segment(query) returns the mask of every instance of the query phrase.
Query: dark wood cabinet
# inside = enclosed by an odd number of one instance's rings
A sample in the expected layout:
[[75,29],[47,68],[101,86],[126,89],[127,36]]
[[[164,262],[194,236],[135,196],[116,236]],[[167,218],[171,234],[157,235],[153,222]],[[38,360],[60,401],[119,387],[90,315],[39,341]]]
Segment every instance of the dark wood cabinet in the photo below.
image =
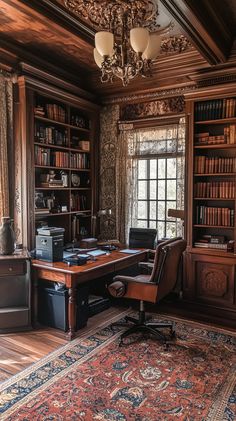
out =
[[26,252],[19,252],[9,256],[0,256],[0,332],[14,331],[28,329],[31,327],[31,290],[30,267],[30,263],[28,255]]
[[236,325],[236,278],[235,274],[236,262],[236,225],[235,221],[236,203],[236,85],[230,86],[189,94],[186,97],[188,121],[187,163],[186,196],[186,229],[188,246],[185,258],[185,275],[183,297],[187,306],[200,314],[202,318],[219,321],[227,325]]

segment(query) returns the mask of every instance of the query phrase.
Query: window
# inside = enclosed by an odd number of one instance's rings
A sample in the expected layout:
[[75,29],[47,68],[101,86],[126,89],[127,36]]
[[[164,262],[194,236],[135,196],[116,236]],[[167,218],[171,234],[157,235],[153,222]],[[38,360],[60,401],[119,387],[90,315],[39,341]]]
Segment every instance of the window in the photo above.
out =
[[156,228],[158,231],[158,238],[171,237],[178,235],[182,235],[182,221],[175,218],[168,217],[168,209],[183,209],[184,205],[184,163],[185,141],[185,131],[184,118],[179,123],[151,128],[133,130],[133,133],[128,136],[128,144],[132,182],[130,183],[132,191],[130,195],[130,215],[129,226],[147,228]]

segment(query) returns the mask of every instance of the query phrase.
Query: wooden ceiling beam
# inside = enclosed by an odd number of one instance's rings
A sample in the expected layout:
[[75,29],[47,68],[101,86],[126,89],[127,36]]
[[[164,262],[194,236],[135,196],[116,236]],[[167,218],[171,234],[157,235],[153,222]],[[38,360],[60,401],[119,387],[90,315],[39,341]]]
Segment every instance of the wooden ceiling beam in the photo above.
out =
[[209,64],[213,65],[223,63],[227,60],[233,41],[233,30],[224,18],[224,12],[222,4],[219,0],[160,0],[171,16],[175,19],[192,43],[205,58]]
[[[85,41],[93,44],[94,40],[95,30],[91,27],[87,25],[77,16],[70,12],[57,2],[52,0],[30,0],[30,7],[59,25],[68,30],[72,33],[78,36]],[[22,4],[23,3],[29,6],[29,0],[22,0]]]

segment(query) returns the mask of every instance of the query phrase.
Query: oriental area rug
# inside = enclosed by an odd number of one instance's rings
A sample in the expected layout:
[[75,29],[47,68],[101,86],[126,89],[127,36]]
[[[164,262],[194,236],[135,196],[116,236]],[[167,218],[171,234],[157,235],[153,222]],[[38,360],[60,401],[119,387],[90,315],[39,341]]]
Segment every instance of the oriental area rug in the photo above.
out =
[[[7,381],[0,385],[0,420],[49,421],[62,421],[66,420],[81,421],[164,421],[168,420],[187,421],[232,421],[236,419],[235,405],[236,401],[236,335],[230,332],[189,321],[175,318],[177,338],[167,351],[161,342],[144,336],[129,337],[128,343],[119,347],[119,337],[124,329],[122,325],[113,324],[116,320],[111,320],[94,331],[90,330],[87,334],[70,342]],[[164,316],[153,315],[154,319],[165,320]],[[168,316],[168,320],[174,319]]]

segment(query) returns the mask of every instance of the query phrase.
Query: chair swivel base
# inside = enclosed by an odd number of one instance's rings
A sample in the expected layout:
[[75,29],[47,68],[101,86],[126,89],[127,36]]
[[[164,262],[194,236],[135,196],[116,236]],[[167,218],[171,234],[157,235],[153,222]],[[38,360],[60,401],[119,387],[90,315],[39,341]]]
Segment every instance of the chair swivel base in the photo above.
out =
[[[120,345],[124,344],[123,341],[124,338],[137,332],[148,333],[154,336],[155,338],[163,340],[166,345],[169,338],[170,339],[175,339],[174,323],[170,322],[147,322],[151,317],[151,316],[146,317],[145,318],[143,314],[140,314],[139,320],[132,317],[128,316],[125,317],[126,322],[130,322],[134,323],[134,326],[133,326],[128,329],[121,335],[120,340]],[[158,330],[164,328],[169,328],[170,330],[170,336],[168,337]]]

